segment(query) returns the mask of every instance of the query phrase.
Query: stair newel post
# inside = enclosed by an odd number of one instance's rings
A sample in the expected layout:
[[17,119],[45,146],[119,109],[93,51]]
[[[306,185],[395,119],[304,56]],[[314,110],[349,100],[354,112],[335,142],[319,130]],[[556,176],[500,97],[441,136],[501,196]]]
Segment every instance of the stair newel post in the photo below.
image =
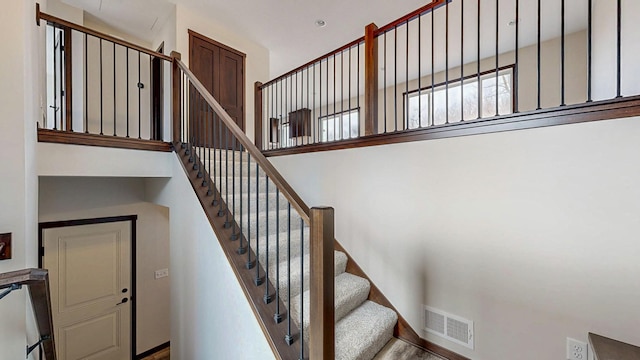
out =
[[335,338],[334,271],[334,209],[330,207],[315,207],[310,210],[310,267],[311,271],[310,278],[310,310],[309,342],[310,359],[335,359]]
[[181,139],[181,99],[181,71],[177,61],[181,59],[181,54],[173,50],[170,55],[173,61],[172,62],[172,120],[173,126],[172,134],[174,146],[181,142]]
[[255,82],[255,110],[254,115],[255,119],[254,132],[254,142],[256,147],[260,150],[265,150],[263,147],[263,101],[262,82]]
[[373,22],[365,27],[365,72],[364,77],[365,85],[365,135],[373,135],[378,133],[378,40],[376,34],[378,28]]

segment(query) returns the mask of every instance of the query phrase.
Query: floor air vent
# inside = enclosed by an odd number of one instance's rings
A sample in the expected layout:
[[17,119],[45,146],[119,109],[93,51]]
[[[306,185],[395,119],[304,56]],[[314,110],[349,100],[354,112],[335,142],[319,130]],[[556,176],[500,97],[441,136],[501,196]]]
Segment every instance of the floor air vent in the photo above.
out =
[[424,325],[427,332],[472,349],[474,349],[474,338],[473,321],[462,318],[431,307],[425,306],[424,319]]

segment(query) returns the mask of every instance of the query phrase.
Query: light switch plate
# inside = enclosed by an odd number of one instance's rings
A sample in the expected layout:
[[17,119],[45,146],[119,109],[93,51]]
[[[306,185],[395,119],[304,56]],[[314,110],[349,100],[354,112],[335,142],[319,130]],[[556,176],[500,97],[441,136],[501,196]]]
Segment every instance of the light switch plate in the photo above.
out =
[[11,242],[12,234],[10,233],[6,233],[4,234],[0,234],[0,260],[6,260],[11,259],[12,256],[11,251]]
[[156,270],[155,273],[155,279],[159,279],[161,278],[168,277],[169,275],[169,269],[165,268],[165,269]]

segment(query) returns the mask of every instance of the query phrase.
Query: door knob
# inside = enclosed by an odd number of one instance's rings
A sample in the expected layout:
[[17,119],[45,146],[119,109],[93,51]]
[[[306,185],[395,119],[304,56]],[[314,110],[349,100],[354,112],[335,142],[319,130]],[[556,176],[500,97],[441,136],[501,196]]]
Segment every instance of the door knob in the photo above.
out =
[[116,304],[116,306],[123,304],[128,302],[129,299],[127,298],[123,298],[120,303]]

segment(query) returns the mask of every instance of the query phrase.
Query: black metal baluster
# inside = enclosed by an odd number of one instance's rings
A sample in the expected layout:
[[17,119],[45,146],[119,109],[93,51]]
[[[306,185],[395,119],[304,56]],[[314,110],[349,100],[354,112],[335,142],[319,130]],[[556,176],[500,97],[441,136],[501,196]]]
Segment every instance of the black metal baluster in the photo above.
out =
[[[318,126],[319,142],[325,141],[322,137],[322,106],[322,59],[319,63],[319,117]],[[328,140],[328,135],[327,138]]]
[[141,139],[141,85],[142,87],[141,78],[141,54],[138,50],[138,139]]
[[57,130],[57,108],[58,102],[57,98],[58,92],[58,87],[57,83],[58,81],[57,77],[58,73],[57,71],[58,65],[58,61],[56,45],[56,28],[52,27],[53,32],[52,33],[53,41],[52,39],[53,64],[54,85],[53,88],[53,106],[50,106],[53,110],[54,117],[53,130]]
[[341,68],[340,66],[341,73],[340,77],[341,81],[341,88],[340,86],[341,94],[341,106],[340,123],[341,139],[344,139],[344,125],[343,121],[344,107],[344,68],[343,70],[344,64],[344,51],[340,51],[341,63]]
[[405,57],[406,61],[405,66],[405,90],[406,96],[404,110],[404,123],[403,130],[406,130],[408,128],[409,114],[409,29],[409,20],[406,23],[406,36]]
[[622,30],[622,0],[617,0],[617,85],[616,98],[622,98],[621,87],[621,54],[622,38],[621,34]]
[[[360,82],[360,46],[361,42],[359,42],[357,46],[357,106],[359,113],[360,111]],[[358,123],[358,137],[360,134],[360,123]],[[359,118],[360,120],[360,115]]]
[[186,134],[187,112],[187,102],[188,104],[187,98],[188,94],[186,93],[186,89],[188,85],[188,82],[184,73],[182,74],[181,91],[181,105],[183,105],[181,109],[181,135],[180,139],[181,143],[181,146],[184,150],[186,147],[185,141],[186,139]]
[[[207,123],[206,150],[208,160],[207,165],[207,171],[206,182],[208,187],[207,196],[211,196],[214,194],[212,186],[212,177],[211,170],[212,158],[211,154],[212,150],[213,126],[213,110],[207,103],[207,115],[206,119]],[[215,169],[215,162],[214,167]]]
[[[418,56],[417,60],[418,66],[418,111],[419,126],[417,127],[422,127],[422,115],[421,108],[422,102],[421,93],[422,89],[421,74],[421,22],[422,13],[418,17]],[[409,101],[409,97],[407,95],[407,102]]]
[[461,104],[461,117],[460,121],[464,121],[464,1],[462,1],[461,4],[461,58],[460,69],[461,75],[460,73]]
[[[316,117],[316,85],[316,68],[315,70],[316,63],[313,63],[313,103],[312,120],[314,123],[319,120]],[[313,143],[319,142],[318,137],[317,126],[311,126],[314,130],[312,136]]]
[[[251,252],[251,193],[250,189],[251,167],[251,156],[249,152],[247,155],[247,238],[246,236],[247,244],[247,258],[246,269],[252,269],[256,265],[256,261],[252,261]],[[256,258],[257,261],[257,255]]]
[[397,79],[398,73],[397,64],[398,60],[397,47],[397,25],[394,28],[394,132],[398,130],[398,108],[397,104],[398,100]]
[[116,89],[116,45],[117,44],[113,43],[113,99],[113,113],[114,111],[113,117],[114,121],[113,122],[113,136],[117,136],[116,126],[117,122],[116,114],[117,110]]
[[127,110],[126,119],[126,137],[129,138],[130,136],[130,126],[129,101],[129,89],[130,85],[129,78],[129,48],[125,48],[126,54],[126,112]]
[[[384,133],[387,133],[387,77],[387,33],[385,30],[384,37],[384,61],[383,59],[384,65],[384,70],[383,74],[384,78],[383,82],[384,94],[383,93],[384,101]],[[349,127],[349,136],[351,131]],[[351,112],[349,112],[349,116],[351,116]],[[351,110],[350,108],[349,111]]]
[[[329,104],[329,71],[330,73],[329,66],[329,59],[327,56],[326,62],[327,66],[326,77],[326,103],[327,101],[326,108],[326,117],[327,137],[327,141],[329,141],[329,136],[328,132],[329,124],[329,117],[330,113]],[[335,139],[335,135],[334,133],[334,137]]]
[[202,156],[201,160],[202,164],[199,173],[202,173],[202,181],[201,186],[207,186],[207,177],[208,175],[207,166],[210,161],[209,157],[209,162],[207,161],[208,157],[208,121],[209,107],[207,102],[203,99],[203,109],[201,109],[202,115],[201,114],[202,130],[202,134],[200,142],[200,145],[202,149]]
[[[348,52],[349,50],[348,60],[349,64],[348,69],[349,82],[348,80],[348,108],[351,109],[351,97],[352,89],[351,91],[352,79],[352,72],[351,70],[352,58],[351,54],[353,46],[350,46]],[[351,117],[351,113],[349,113],[349,135],[350,139],[352,137],[351,130],[351,124],[352,126]]]
[[[225,172],[224,176],[225,182],[225,209],[224,213],[225,219],[224,227],[227,228],[231,227],[231,224],[229,220],[229,210],[228,212],[229,204],[229,173],[228,169],[229,161],[229,129],[225,124],[224,128],[225,132]],[[236,179],[232,179],[232,183],[233,181]],[[258,234],[256,231],[256,237]]]
[[[289,305],[289,309],[291,305],[291,205],[292,204],[288,203],[287,214],[287,301]],[[294,339],[291,333],[291,321],[290,310],[287,317],[287,333],[285,336],[285,341],[289,346],[293,344]]]
[[514,85],[513,94],[514,98],[513,101],[514,107],[513,112],[518,114],[519,110],[519,89],[518,85],[519,73],[519,29],[520,25],[519,16],[519,10],[520,0],[516,0],[516,16],[515,23],[516,29],[515,38],[515,56],[514,79]]
[[541,110],[541,0],[538,0],[537,17],[537,110]]
[[304,359],[304,326],[302,325],[304,320],[304,301],[303,297],[304,293],[304,234],[304,222],[302,218],[300,220],[300,255],[301,253],[300,262],[300,272],[301,276],[300,285],[300,331],[300,359]]
[[481,71],[481,37],[480,39],[481,33],[481,0],[478,0],[477,5],[478,16],[477,19],[477,75],[476,73],[477,79],[478,107],[478,119],[482,118],[482,99],[481,94],[482,96]]
[[500,0],[496,0],[496,27],[495,25],[496,33],[496,43],[495,52],[496,56],[495,65],[495,98],[496,104],[495,109],[496,111],[495,115],[499,117],[499,88],[498,90],[499,82],[499,4]]
[[334,127],[333,125],[334,131],[334,140],[338,140],[336,138],[336,132],[337,134],[336,127],[336,97],[336,61],[335,52],[333,55],[333,115],[334,113],[333,118]]
[[446,15],[445,24],[446,22],[445,29],[445,33],[446,31],[445,38],[445,89],[446,87],[445,94],[445,124],[449,124],[449,1],[447,1],[445,7]]
[[593,8],[592,0],[588,0],[588,44],[587,42],[588,50],[588,70],[587,77],[588,75],[587,84],[588,88],[587,89],[587,102],[593,102],[592,95],[592,64],[593,66],[592,59],[592,34],[593,30],[592,17],[592,6]]
[[218,180],[219,198],[219,216],[223,216],[222,208],[223,203],[222,194],[223,174],[222,169],[222,157],[223,131],[222,120],[220,116],[217,117],[218,129],[218,142],[216,148],[218,155],[219,160],[218,165],[218,174],[219,182]]
[[[310,105],[309,97],[310,95],[309,91],[309,87],[310,81],[309,83],[310,78],[309,73],[309,69],[308,67],[306,68],[307,72],[307,100],[306,104],[308,109]],[[311,140],[311,134],[305,134],[308,136],[307,143],[308,145]],[[310,132],[312,128],[310,123],[309,126],[308,131]],[[311,121],[313,121],[313,115],[310,120]],[[306,127],[307,126],[305,122],[305,129]]]
[[84,88],[85,100],[84,98],[85,104],[84,103],[85,110],[85,133],[89,133],[88,126],[88,105],[89,101],[88,92],[88,34],[84,33],[84,77],[85,81]]
[[274,315],[274,319],[276,323],[280,323],[283,319],[280,310],[279,302],[280,296],[280,270],[279,272],[280,256],[279,247],[280,243],[279,218],[280,209],[279,202],[279,190],[276,186],[276,250],[276,262],[275,289],[276,311]]
[[[243,232],[244,232],[243,227],[243,201],[241,196],[240,200],[239,221],[240,221],[239,226],[239,240],[240,238],[239,246],[236,252],[241,255],[245,253],[247,249],[243,244],[243,237],[244,239]],[[240,174],[239,172],[240,179],[243,179],[243,154],[244,150],[242,145],[240,145]],[[240,194],[242,195],[242,180],[240,183]],[[247,199],[250,199],[250,193],[246,193]],[[247,240],[248,243],[248,237]]]
[[266,210],[265,233],[266,233],[265,252],[265,292],[263,300],[268,305],[273,299],[272,295],[269,292],[269,282],[267,278],[269,271],[269,183],[269,179],[266,175],[265,178]]
[[[198,167],[198,162],[201,157],[199,146],[199,135],[201,122],[200,121],[200,104],[201,95],[198,91],[195,95],[193,106],[194,107],[193,112],[194,125],[193,130],[193,136],[192,142],[194,158],[192,169],[197,171]],[[198,173],[198,177],[202,177],[200,173]]]
[[565,59],[565,45],[566,41],[565,36],[565,0],[561,0],[561,101],[560,106],[566,106],[565,97],[565,70],[566,66]]
[[100,64],[100,135],[103,135],[103,83],[104,85],[103,78],[103,51],[102,40],[100,37],[99,42],[99,46]]
[[[255,249],[256,265],[258,265],[260,248],[259,243],[259,238],[260,234],[259,229],[259,167],[257,161],[255,168],[256,176],[256,202],[255,206],[256,214],[255,212],[256,218],[256,227],[255,236],[256,240]],[[264,282],[264,278],[261,278],[260,273],[260,266],[256,266],[256,276],[254,282],[256,286],[260,286]],[[247,181],[250,182],[250,177]],[[265,220],[268,221],[268,218]]]
[[[298,73],[296,70],[295,75],[295,106],[294,111],[295,111],[299,110],[298,101]],[[298,139],[300,136],[300,126],[302,123],[301,118],[302,120],[301,115],[298,120],[299,121],[297,125],[295,137],[295,146],[298,146]],[[292,87],[292,100],[294,96],[293,87],[292,85]],[[294,80],[292,75],[292,81]],[[292,101],[292,106],[293,104],[293,99]]]
[[431,126],[435,125],[435,11],[433,8],[431,11],[431,86],[430,99],[431,99],[430,103],[431,109],[430,107]]

